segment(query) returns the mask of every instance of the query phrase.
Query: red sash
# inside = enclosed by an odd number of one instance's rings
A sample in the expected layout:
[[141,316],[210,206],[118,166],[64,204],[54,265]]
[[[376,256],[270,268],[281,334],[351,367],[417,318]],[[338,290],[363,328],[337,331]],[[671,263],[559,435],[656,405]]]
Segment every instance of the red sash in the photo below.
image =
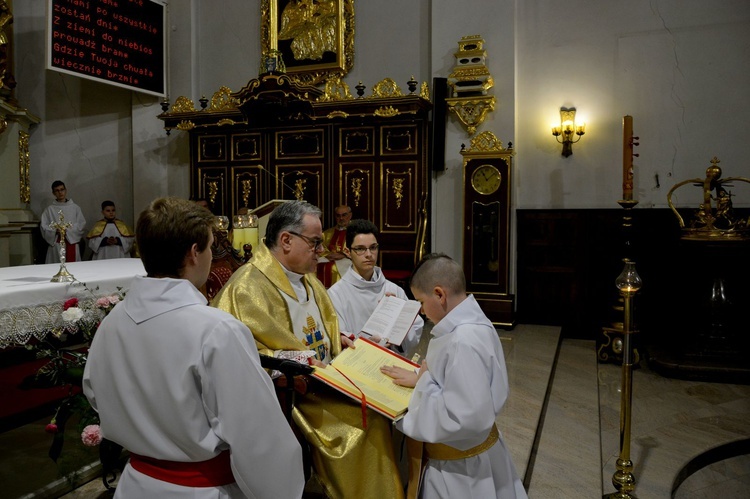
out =
[[213,487],[227,485],[235,482],[230,463],[230,452],[226,450],[209,460],[200,462],[181,462],[156,459],[131,453],[130,464],[136,470],[150,477],[173,484],[189,487]]

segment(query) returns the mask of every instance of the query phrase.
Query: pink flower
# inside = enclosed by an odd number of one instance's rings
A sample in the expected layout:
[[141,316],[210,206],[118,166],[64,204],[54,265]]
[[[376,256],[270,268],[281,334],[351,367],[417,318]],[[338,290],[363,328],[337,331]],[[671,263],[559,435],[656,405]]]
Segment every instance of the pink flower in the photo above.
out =
[[78,299],[74,297],[69,299],[64,302],[63,309],[65,311],[72,307],[77,307],[78,305]]
[[83,430],[81,436],[83,444],[87,446],[93,447],[98,445],[101,443],[102,439],[101,433],[99,425],[87,425]]
[[108,308],[110,305],[110,301],[109,297],[102,297],[97,299],[96,303],[97,307],[102,308]]
[[115,295],[113,295],[108,297],[109,303],[113,305],[117,304],[120,300],[119,296]]
[[58,432],[58,426],[54,423],[54,419],[52,423],[47,424],[45,428],[45,432],[52,434],[54,434]]

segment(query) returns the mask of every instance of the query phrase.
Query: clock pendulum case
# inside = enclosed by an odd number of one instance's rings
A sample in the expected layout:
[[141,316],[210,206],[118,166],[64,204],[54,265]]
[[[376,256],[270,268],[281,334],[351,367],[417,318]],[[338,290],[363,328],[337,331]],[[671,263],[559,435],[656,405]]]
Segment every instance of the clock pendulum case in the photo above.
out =
[[473,139],[470,148],[461,150],[463,165],[464,214],[463,219],[463,265],[467,283],[467,291],[472,293],[486,315],[496,326],[511,327],[515,326],[515,297],[510,292],[510,231],[512,158],[515,154],[510,143],[505,149],[492,132],[484,132]]

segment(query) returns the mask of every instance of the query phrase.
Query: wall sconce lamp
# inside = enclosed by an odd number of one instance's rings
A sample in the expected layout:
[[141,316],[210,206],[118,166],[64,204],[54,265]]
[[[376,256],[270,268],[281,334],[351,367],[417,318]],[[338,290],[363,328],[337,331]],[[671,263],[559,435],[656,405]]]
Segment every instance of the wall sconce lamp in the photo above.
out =
[[[576,108],[560,108],[560,126],[552,126],[552,134],[558,142],[562,144],[562,155],[565,157],[572,155],[572,144],[578,142],[585,133],[585,123],[575,123]],[[573,138],[575,134],[578,138]]]

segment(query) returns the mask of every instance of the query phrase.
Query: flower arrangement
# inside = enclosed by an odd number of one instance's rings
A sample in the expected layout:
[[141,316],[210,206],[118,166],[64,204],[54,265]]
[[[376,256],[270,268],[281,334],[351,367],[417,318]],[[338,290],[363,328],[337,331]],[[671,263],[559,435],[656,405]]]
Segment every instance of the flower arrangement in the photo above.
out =
[[[125,293],[119,287],[116,293],[105,296],[97,296],[96,291],[88,289],[85,284],[81,283],[89,296],[85,298],[71,297],[62,303],[61,325],[53,330],[50,339],[28,348],[37,350],[36,357],[50,359],[38,371],[36,377],[52,385],[65,386],[69,388],[68,396],[61,402],[49,424],[45,426],[45,431],[53,435],[53,439],[49,452],[50,458],[57,462],[62,452],[64,441],[64,432],[66,424],[72,416],[78,415],[79,419],[77,424],[83,446],[96,447],[102,442],[98,416],[80,390],[89,347],[99,325],[104,318],[124,297]],[[74,474],[80,466],[73,465],[68,472]],[[80,335],[80,343],[71,345]],[[62,474],[69,474],[60,469]]]

